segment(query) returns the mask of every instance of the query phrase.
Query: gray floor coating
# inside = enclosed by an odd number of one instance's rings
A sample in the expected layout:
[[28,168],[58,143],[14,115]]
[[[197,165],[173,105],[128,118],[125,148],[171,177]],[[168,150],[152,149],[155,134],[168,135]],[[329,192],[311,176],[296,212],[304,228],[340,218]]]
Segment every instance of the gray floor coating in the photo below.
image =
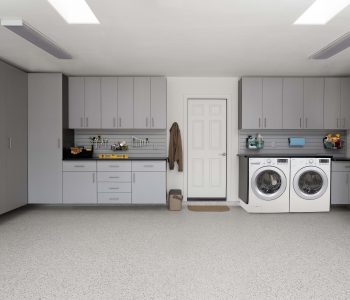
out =
[[259,215],[248,214],[236,206],[226,213],[203,213],[186,211],[170,212],[162,208],[69,207],[64,208],[46,207],[28,207],[0,217],[0,299],[350,299],[350,209],[337,209],[329,213]]

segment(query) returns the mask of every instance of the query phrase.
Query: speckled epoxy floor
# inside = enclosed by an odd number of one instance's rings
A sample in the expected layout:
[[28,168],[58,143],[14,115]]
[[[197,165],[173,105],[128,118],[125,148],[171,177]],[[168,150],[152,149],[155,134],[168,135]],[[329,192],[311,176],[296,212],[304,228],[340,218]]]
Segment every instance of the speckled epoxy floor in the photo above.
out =
[[0,217],[0,299],[350,299],[350,210],[338,209],[330,213],[261,215],[251,215],[236,207],[225,213],[203,213],[184,210],[180,212],[170,212],[162,208],[72,207],[28,207]]

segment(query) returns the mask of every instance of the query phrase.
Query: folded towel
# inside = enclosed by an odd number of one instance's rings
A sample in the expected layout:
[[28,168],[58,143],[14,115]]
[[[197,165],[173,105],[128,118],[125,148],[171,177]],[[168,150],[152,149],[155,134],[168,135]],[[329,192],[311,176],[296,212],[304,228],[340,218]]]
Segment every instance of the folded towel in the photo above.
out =
[[303,137],[291,137],[288,139],[289,143],[289,147],[304,147],[305,145],[305,138]]

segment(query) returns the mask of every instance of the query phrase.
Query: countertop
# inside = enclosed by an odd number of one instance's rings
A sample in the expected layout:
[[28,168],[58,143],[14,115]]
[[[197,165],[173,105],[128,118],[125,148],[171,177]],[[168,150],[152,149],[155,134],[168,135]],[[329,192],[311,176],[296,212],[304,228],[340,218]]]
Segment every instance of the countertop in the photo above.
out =
[[333,156],[332,155],[322,154],[277,154],[272,154],[254,153],[251,153],[247,154],[236,154],[240,157],[265,157],[270,158],[268,157],[279,158],[293,158],[297,157],[310,158],[331,158],[334,160]]
[[76,160],[84,161],[82,160],[89,161],[115,161],[140,160],[166,160],[169,158],[165,157],[133,157],[117,159],[101,159],[97,157],[93,157],[91,158],[63,158],[63,161],[78,161]]

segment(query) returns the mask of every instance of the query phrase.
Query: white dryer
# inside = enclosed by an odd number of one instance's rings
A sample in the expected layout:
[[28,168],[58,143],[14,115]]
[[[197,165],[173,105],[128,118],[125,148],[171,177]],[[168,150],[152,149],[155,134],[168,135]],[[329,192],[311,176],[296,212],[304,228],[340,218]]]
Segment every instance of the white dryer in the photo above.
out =
[[249,168],[248,175],[249,179],[248,196],[249,202],[244,204],[243,200],[241,204],[246,211],[254,213],[280,213],[289,212],[289,185],[290,163],[290,158],[266,158],[254,157],[249,159]]
[[328,212],[330,209],[330,182],[331,160],[330,158],[291,158],[291,168],[290,201],[290,212]]

